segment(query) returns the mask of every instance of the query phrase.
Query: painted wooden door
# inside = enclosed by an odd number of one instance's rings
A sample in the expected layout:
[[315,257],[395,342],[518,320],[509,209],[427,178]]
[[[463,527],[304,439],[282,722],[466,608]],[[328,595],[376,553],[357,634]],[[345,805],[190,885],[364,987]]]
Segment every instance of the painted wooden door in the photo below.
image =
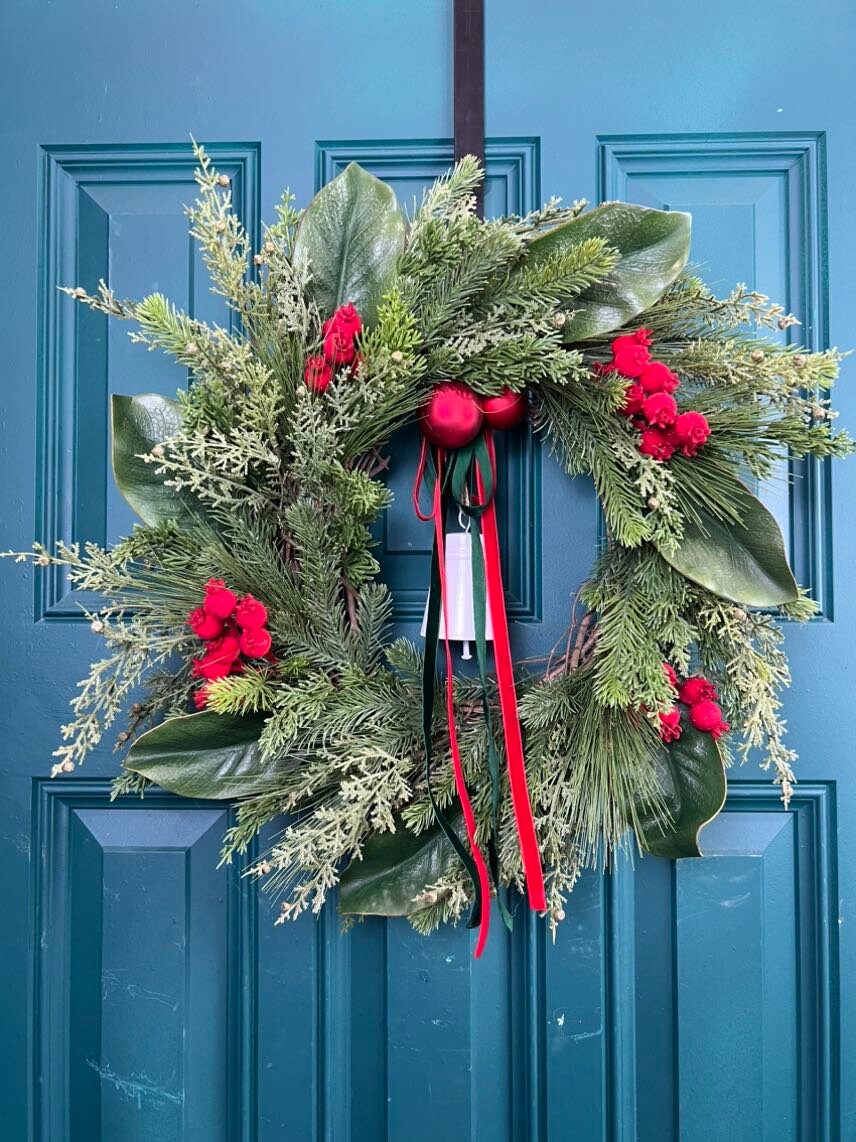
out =
[[[652,859],[580,883],[555,946],[526,918],[474,965],[467,932],[447,931],[426,942],[400,921],[365,923],[343,937],[334,914],[274,929],[269,905],[216,860],[226,809],[158,795],[109,803],[114,757],[105,749],[78,776],[46,779],[58,725],[96,644],[64,579],[0,566],[5,634],[0,693],[1,1046],[0,1115],[3,1142],[423,1142],[441,1135],[450,1142],[826,1142],[856,1138],[856,970],[854,730],[853,661],[856,467],[795,469],[793,486],[771,491],[799,575],[822,603],[822,618],[787,635],[796,677],[787,707],[802,782],[787,813],[763,773],[735,772],[726,811],[705,835],[706,860],[673,864]],[[32,3],[2,10],[4,249],[2,389],[2,546],[26,548],[32,538],[112,540],[131,522],[108,478],[106,412],[109,391],[173,390],[183,379],[166,362],[129,346],[124,331],[75,309],[57,286],[106,278],[120,296],[161,290],[208,320],[225,320],[186,238],[182,206],[193,194],[188,132],[205,141],[232,180],[241,214],[253,234],[287,182],[302,200],[352,158],[389,180],[408,199],[450,161],[451,3],[205,1]],[[525,211],[547,194],[616,198],[693,211],[696,260],[720,288],[742,279],[774,295],[801,316],[808,345],[856,344],[854,116],[847,86],[856,40],[856,12],[843,0],[763,6],[667,1],[595,5],[487,2],[488,212]],[[569,483],[533,440],[513,442],[504,461],[506,562],[517,655],[545,649],[565,625],[570,597],[589,564],[599,528],[594,497],[584,482]],[[384,526],[385,565],[403,629],[415,634],[426,578],[426,535],[406,506],[410,464],[403,453],[391,476],[399,502]],[[839,404],[852,423],[855,401],[844,385]]]

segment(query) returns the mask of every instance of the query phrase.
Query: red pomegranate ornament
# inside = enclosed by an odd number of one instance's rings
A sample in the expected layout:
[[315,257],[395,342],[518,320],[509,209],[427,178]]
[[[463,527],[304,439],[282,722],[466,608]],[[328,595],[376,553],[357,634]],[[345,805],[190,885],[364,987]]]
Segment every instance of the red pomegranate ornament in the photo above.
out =
[[528,408],[528,404],[525,392],[515,392],[506,387],[499,395],[479,397],[479,402],[485,421],[489,427],[498,430],[504,430],[512,428],[521,423],[526,416]]
[[453,449],[465,446],[478,434],[483,422],[483,415],[476,393],[465,384],[457,381],[448,381],[435,386],[423,410],[420,423],[423,434],[432,443],[442,448]]

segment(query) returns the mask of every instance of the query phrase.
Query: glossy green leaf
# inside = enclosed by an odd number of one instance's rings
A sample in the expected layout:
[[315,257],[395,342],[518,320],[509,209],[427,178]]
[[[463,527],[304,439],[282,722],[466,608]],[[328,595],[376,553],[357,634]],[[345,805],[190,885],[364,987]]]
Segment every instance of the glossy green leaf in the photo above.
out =
[[700,512],[700,522],[687,519],[684,526],[684,534],[676,550],[662,550],[663,558],[682,574],[721,597],[747,606],[768,607],[796,600],[799,596],[798,588],[788,563],[782,534],[773,514],[734,477],[732,501],[740,513],[741,523],[726,522],[706,510]]
[[146,462],[138,457],[151,452],[154,447],[180,432],[182,421],[181,407],[177,402],[157,394],[150,393],[136,396],[113,395],[111,404],[112,424],[112,461],[115,481],[124,498],[146,524],[152,525],[171,520],[187,526],[194,520],[193,503],[173,489],[164,485],[164,476],[157,474],[158,464]]
[[[353,860],[339,879],[339,909],[343,914],[397,916],[408,915],[416,910],[415,898],[430,884],[434,883],[449,872],[458,859],[452,847],[439,826],[433,826],[416,836],[399,821],[396,832],[374,833],[364,846],[362,858]],[[461,821],[460,813],[454,823],[457,830]]]
[[646,850],[654,855],[672,859],[702,856],[698,841],[699,831],[720,812],[726,797],[726,775],[719,748],[709,733],[703,733],[693,728],[684,709],[682,713],[682,733],[680,739],[660,748],[655,755],[655,765],[663,799],[671,820],[665,824],[660,816],[643,810],[641,814],[641,842]]
[[258,793],[270,787],[277,762],[260,758],[259,739],[265,719],[257,716],[240,717],[204,712],[171,718],[140,736],[130,749],[124,767],[144,776],[163,788],[184,797],[211,799],[231,799]]
[[679,212],[667,212],[625,203],[608,203],[583,214],[571,221],[548,231],[529,245],[529,259],[541,260],[590,238],[600,237],[621,256],[608,276],[585,291],[573,302],[571,312],[563,328],[565,342],[576,342],[616,330],[654,304],[683,269],[689,255],[691,235],[691,215]]
[[323,317],[329,316],[341,303],[353,302],[366,325],[374,321],[377,305],[392,281],[398,257],[404,247],[405,221],[392,189],[355,163],[351,164],[319,191],[300,219],[295,239],[294,259],[297,264],[307,266],[311,272],[310,290]]

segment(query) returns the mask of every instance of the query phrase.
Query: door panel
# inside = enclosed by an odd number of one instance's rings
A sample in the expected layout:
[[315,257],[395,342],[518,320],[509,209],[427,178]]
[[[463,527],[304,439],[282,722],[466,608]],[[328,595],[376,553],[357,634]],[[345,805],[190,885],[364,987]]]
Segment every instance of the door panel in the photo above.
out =
[[[834,1138],[838,1093],[837,944],[834,782],[807,782],[800,785],[786,814],[770,786],[753,780],[733,783],[724,813],[705,830],[703,861],[643,861],[636,876],[637,945],[636,1004],[641,1038],[652,1050],[639,1053],[638,1113],[639,1137],[652,1138],[665,1117],[677,1116],[681,1140]],[[670,1104],[676,1092],[679,1100],[675,1111]]]
[[[371,919],[343,935],[332,912],[317,922],[302,917],[286,944],[275,942],[280,929],[261,927],[258,1017],[259,1137],[268,1141],[310,1137],[405,1139],[424,1142],[436,1139],[440,1114],[444,1135],[456,1142],[479,1138],[499,1142],[547,1136],[548,1121],[572,1120],[582,1139],[607,1137],[621,1091],[633,1085],[632,1017],[622,1002],[633,988],[632,957],[618,950],[617,933],[623,930],[622,949],[632,952],[633,881],[629,875],[605,878],[590,873],[580,882],[577,908],[563,943],[553,948],[543,926],[522,914],[512,936],[497,928],[481,962],[472,964],[473,938],[461,931],[442,931],[430,943],[414,936],[402,922]],[[272,1067],[280,1078],[275,1086],[263,1081]]]
[[[850,757],[856,714],[848,700],[856,594],[851,584],[856,466],[789,465],[795,480],[763,489],[786,532],[797,574],[823,606],[819,621],[786,631],[796,681],[785,705],[803,780],[787,813],[762,773],[734,772],[725,813],[704,833],[704,861],[621,860],[612,875],[585,874],[554,946],[543,926],[522,911],[510,937],[496,925],[484,960],[473,964],[471,934],[455,929],[423,941],[402,921],[371,920],[343,934],[334,910],[277,928],[274,907],[232,868],[217,869],[217,847],[229,810],[161,795],[108,802],[115,757],[107,744],[78,777],[45,779],[67,703],[98,646],[62,576],[0,565],[8,650],[0,704],[0,874],[3,880],[0,1113],[9,1142],[283,1142],[287,1140],[449,1142],[755,1142],[760,1138],[831,1142],[854,1135],[856,1093],[838,1080],[856,1064],[854,919],[847,886],[856,873]],[[152,3],[137,9],[83,0],[75,5],[8,6],[0,15],[8,107],[0,128],[5,168],[7,274],[2,392],[3,547],[27,548],[32,538],[113,540],[131,521],[109,478],[106,410],[110,391],[172,391],[187,379],[164,358],[127,343],[126,328],[79,309],[56,287],[107,278],[120,296],[159,290],[208,321],[229,322],[187,238],[182,208],[193,196],[192,130],[230,176],[239,213],[254,236],[287,183],[302,202],[353,158],[390,182],[407,203],[450,162],[451,5],[315,4]],[[856,16],[841,0],[777,9],[778,20],[731,0],[715,9],[660,0],[643,16],[625,0],[610,9],[487,3],[487,213],[529,210],[545,194],[629,199],[694,213],[694,259],[718,289],[743,279],[796,311],[810,347],[854,344],[856,228],[848,207],[856,175],[849,77]],[[566,627],[572,597],[596,551],[599,511],[587,481],[569,481],[538,442],[524,432],[510,438],[503,466],[500,519],[516,656],[544,653]],[[409,510],[414,434],[397,448],[390,479],[397,501],[378,536],[401,630],[416,638],[427,578],[427,532]],[[837,403],[852,424],[854,399],[843,384]]]
[[36,1139],[69,1137],[143,1140],[192,1136],[228,1140],[238,1137],[236,1114],[244,1112],[242,1053],[249,1043],[244,998],[252,964],[249,917],[253,897],[231,869],[217,869],[220,841],[231,814],[222,805],[184,802],[158,792],[142,801],[109,805],[107,782],[75,780],[35,782],[34,850],[38,855],[33,890],[35,956],[33,1050],[40,1077],[34,1109]]
[[[156,290],[199,319],[230,327],[230,313],[224,301],[211,294],[202,260],[188,236],[184,206],[195,198],[194,159],[186,144],[140,146],[115,144],[39,147],[41,268],[38,330],[39,362],[37,436],[39,444],[38,537],[50,547],[58,540],[112,542],[128,531],[136,518],[113,484],[109,458],[109,394],[154,391],[172,396],[182,381],[174,364],[164,354],[147,354],[128,340],[128,326],[76,305],[59,289],[72,283],[96,292],[100,280],[108,281],[118,297],[141,297]],[[215,162],[230,179],[235,209],[250,234],[259,235],[260,148],[257,144],[237,145],[207,144]],[[56,567],[36,579],[35,619],[86,621],[80,606],[95,602],[69,590],[63,568]]]

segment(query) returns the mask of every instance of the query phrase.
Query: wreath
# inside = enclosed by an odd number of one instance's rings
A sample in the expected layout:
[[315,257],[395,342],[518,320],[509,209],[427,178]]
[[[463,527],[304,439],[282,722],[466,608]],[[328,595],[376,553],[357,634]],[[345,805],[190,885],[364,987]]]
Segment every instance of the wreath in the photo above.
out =
[[[70,774],[126,712],[116,743],[126,757],[113,791],[143,793],[150,782],[188,797],[237,799],[236,820],[223,842],[281,900],[277,922],[320,909],[335,886],[343,915],[405,915],[421,933],[468,913],[483,948],[494,898],[507,923],[514,889],[556,927],[579,872],[628,844],[669,858],[698,855],[698,830],[723,807],[726,765],[756,749],[788,802],[795,776],[779,710],[789,677],[777,615],[807,621],[816,606],[794,582],[778,524],[749,487],[780,473],[788,456],[837,457],[853,450],[848,435],[834,431],[828,397],[841,357],[835,350],[810,353],[775,336],[796,320],[745,286],[717,300],[689,270],[690,216],[625,204],[550,203],[534,213],[484,221],[475,213],[480,164],[466,157],[432,187],[408,219],[390,188],[353,163],[299,212],[287,191],[257,253],[231,207],[229,181],[197,146],[199,196],[187,215],[217,292],[234,311],[233,330],[207,325],[155,293],[139,302],[118,300],[107,284],[66,291],[94,311],[134,322],[131,340],[171,355],[193,378],[175,401],[155,394],[112,397],[112,457],[117,485],[142,522],[113,548],[63,543],[16,556],[66,568],[73,584],[105,600],[88,619],[109,650],[80,685],[52,773]],[[603,549],[573,604],[568,635],[542,660],[514,664],[509,645],[495,501],[495,436],[528,420],[572,476],[591,476],[602,507]],[[374,525],[392,500],[383,478],[407,425],[417,422],[423,440],[413,499],[434,540],[424,647],[390,635],[391,595],[379,578]],[[474,668],[454,671],[450,565],[453,545],[465,564],[464,604],[472,608]],[[259,851],[260,829],[278,819],[282,827],[268,851]]]

